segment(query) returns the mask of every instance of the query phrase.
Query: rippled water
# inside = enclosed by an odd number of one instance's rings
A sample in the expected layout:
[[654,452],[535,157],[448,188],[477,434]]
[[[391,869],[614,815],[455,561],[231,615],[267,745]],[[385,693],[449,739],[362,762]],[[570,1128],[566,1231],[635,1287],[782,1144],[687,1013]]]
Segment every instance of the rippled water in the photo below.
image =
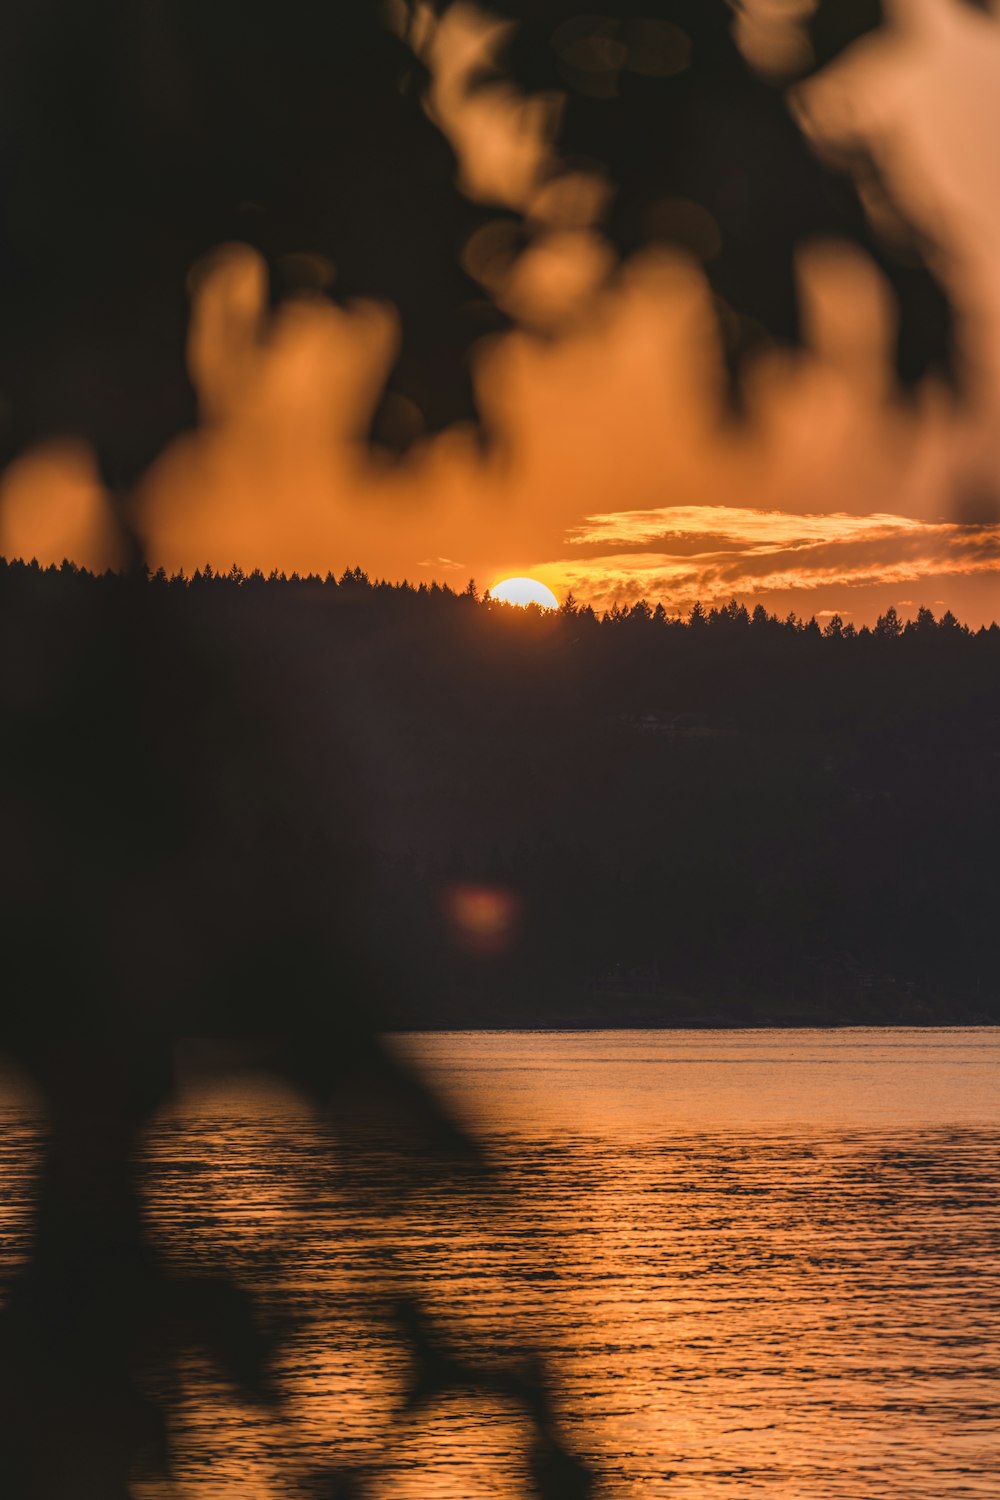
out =
[[[393,1419],[411,1372],[390,1313],[399,1292],[419,1295],[436,1335],[457,1357],[500,1365],[524,1344],[543,1350],[551,1366],[565,1438],[594,1464],[608,1496],[767,1497],[995,1497],[1000,1491],[1000,1070],[1000,1029],[942,1031],[470,1033],[399,1038],[395,1041],[490,1145],[497,1168],[489,1182],[443,1178],[389,1161],[377,1148],[365,1159],[339,1151],[294,1098],[250,1078],[210,1092],[193,1084],[149,1139],[147,1209],[151,1230],[171,1267],[236,1273],[272,1309],[292,1307],[297,1323],[282,1345],[281,1380],[288,1399],[281,1418],[247,1408],[194,1351],[172,1433],[179,1464],[175,1495],[270,1497],[302,1493],[301,1480],[334,1462],[372,1466],[367,1491],[378,1498],[524,1495],[526,1421],[506,1398],[458,1389],[398,1424]],[[32,1129],[12,1103],[3,1118],[4,1232],[8,1261],[23,1233]]]

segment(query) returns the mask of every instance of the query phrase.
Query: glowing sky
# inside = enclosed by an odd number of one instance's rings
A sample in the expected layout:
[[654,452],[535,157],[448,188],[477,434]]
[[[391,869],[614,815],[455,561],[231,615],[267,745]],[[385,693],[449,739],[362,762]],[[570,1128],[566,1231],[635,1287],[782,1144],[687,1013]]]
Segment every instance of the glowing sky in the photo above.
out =
[[[505,252],[502,225],[465,247],[469,269],[519,325],[476,351],[474,381],[491,442],[485,450],[461,427],[420,443],[400,465],[378,458],[362,440],[400,336],[392,307],[303,301],[269,312],[264,266],[250,249],[234,247],[196,282],[188,360],[204,418],[198,431],[174,441],[145,479],[134,513],[154,564],[321,571],[360,563],[371,575],[485,584],[524,574],[599,606],[646,596],[676,611],[737,596],[777,609],[869,619],[889,605],[947,607],[974,623],[1000,616],[1000,55],[1000,23],[953,0],[906,0],[887,25],[801,89],[796,106],[817,142],[865,141],[899,201],[935,247],[937,269],[960,313],[960,351],[971,399],[964,404],[929,381],[905,404],[890,373],[894,309],[876,267],[847,245],[804,245],[797,263],[807,348],[766,354],[748,373],[742,422],[727,406],[708,286],[695,262],[658,251],[617,266],[596,228],[602,185],[569,169],[552,177],[551,104],[523,99],[503,79],[470,94],[464,82],[497,45],[499,24],[466,6],[452,6],[439,24],[424,12],[412,41],[433,70],[428,107],[457,150],[462,188],[478,200],[516,208],[542,228],[522,255]],[[85,449],[66,447],[30,453],[9,470],[0,489],[0,549],[101,564],[111,557],[100,488]]]

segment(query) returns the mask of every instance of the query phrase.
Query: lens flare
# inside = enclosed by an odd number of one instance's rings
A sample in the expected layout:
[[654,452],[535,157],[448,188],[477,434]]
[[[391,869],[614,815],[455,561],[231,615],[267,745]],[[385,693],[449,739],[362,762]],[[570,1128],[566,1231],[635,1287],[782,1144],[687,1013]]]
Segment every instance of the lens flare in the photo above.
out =
[[515,931],[519,910],[518,898],[514,892],[500,886],[477,884],[459,884],[450,887],[445,894],[445,909],[454,941],[468,952],[484,956],[498,956],[509,947]]

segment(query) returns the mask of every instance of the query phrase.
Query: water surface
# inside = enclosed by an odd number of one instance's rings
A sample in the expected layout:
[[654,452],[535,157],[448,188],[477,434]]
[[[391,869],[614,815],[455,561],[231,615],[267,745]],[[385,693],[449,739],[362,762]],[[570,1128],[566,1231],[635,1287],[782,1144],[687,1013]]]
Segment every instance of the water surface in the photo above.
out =
[[[961,1030],[722,1032],[461,1033],[399,1037],[394,1042],[489,1145],[498,1168],[489,1182],[451,1179],[387,1158],[377,1141],[363,1159],[328,1137],[294,1097],[250,1077],[213,1090],[193,1082],[148,1140],[147,1221],[171,1269],[225,1271],[255,1289],[264,1307],[293,1309],[297,1326],[285,1342],[280,1375],[288,1400],[282,1419],[248,1408],[195,1350],[187,1359],[184,1401],[173,1422],[179,1494],[196,1500],[295,1495],[308,1477],[336,1462],[369,1466],[368,1494],[401,1500],[525,1494],[526,1425],[510,1401],[464,1389],[439,1398],[401,1425],[394,1419],[411,1371],[389,1312],[398,1293],[417,1295],[441,1338],[463,1357],[498,1365],[529,1344],[550,1361],[566,1440],[592,1462],[609,1497],[696,1496],[701,1500],[995,1497],[1000,1473],[1000,1192],[1000,1028]],[[11,1103],[3,1123],[6,1254],[16,1254],[30,1193],[23,1108]]]

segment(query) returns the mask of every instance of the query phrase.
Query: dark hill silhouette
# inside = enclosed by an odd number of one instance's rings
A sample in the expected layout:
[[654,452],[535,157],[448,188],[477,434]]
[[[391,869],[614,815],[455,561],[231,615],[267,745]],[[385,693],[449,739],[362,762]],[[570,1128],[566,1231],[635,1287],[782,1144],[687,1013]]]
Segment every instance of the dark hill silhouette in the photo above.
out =
[[[922,608],[911,622],[889,610],[873,628],[779,619],[735,604],[694,612],[689,623],[668,617],[662,608],[615,609],[600,618],[571,604],[556,613],[478,602],[473,591],[372,583],[359,568],[335,580],[212,574],[131,585],[116,577],[6,564],[0,592],[14,614],[50,622],[95,601],[113,614],[137,587],[162,642],[178,631],[214,644],[219,699],[207,683],[194,691],[176,665],[154,691],[147,725],[159,764],[184,764],[183,735],[214,735],[214,754],[224,758],[207,784],[197,778],[171,789],[166,770],[131,790],[141,848],[185,828],[195,851],[182,883],[188,922],[212,909],[212,941],[183,963],[192,1030],[266,1031],[282,966],[296,965],[305,981],[326,963],[357,965],[365,989],[385,994],[385,1024],[964,1019],[996,1015],[993,913],[998,892],[993,852],[1000,831],[996,773],[1000,764],[1000,628],[975,631]],[[219,702],[262,691],[272,707],[262,760],[245,765],[248,744],[237,717],[221,739]],[[248,898],[234,871],[248,857],[254,910],[271,914],[283,935],[273,955],[233,952],[246,913],[226,903]],[[125,736],[113,703],[73,733],[73,758],[89,757],[94,777],[102,771],[108,740]],[[85,821],[58,826],[82,860],[109,837],[66,792],[66,816]],[[44,734],[25,751],[16,774],[54,774]],[[0,691],[9,713],[26,669],[12,655]],[[24,940],[28,919],[13,916],[8,963]],[[349,835],[341,802],[346,785],[355,827]],[[145,669],[155,683],[170,654]],[[262,942],[272,916],[254,921]],[[164,975],[172,995],[182,973]]]

